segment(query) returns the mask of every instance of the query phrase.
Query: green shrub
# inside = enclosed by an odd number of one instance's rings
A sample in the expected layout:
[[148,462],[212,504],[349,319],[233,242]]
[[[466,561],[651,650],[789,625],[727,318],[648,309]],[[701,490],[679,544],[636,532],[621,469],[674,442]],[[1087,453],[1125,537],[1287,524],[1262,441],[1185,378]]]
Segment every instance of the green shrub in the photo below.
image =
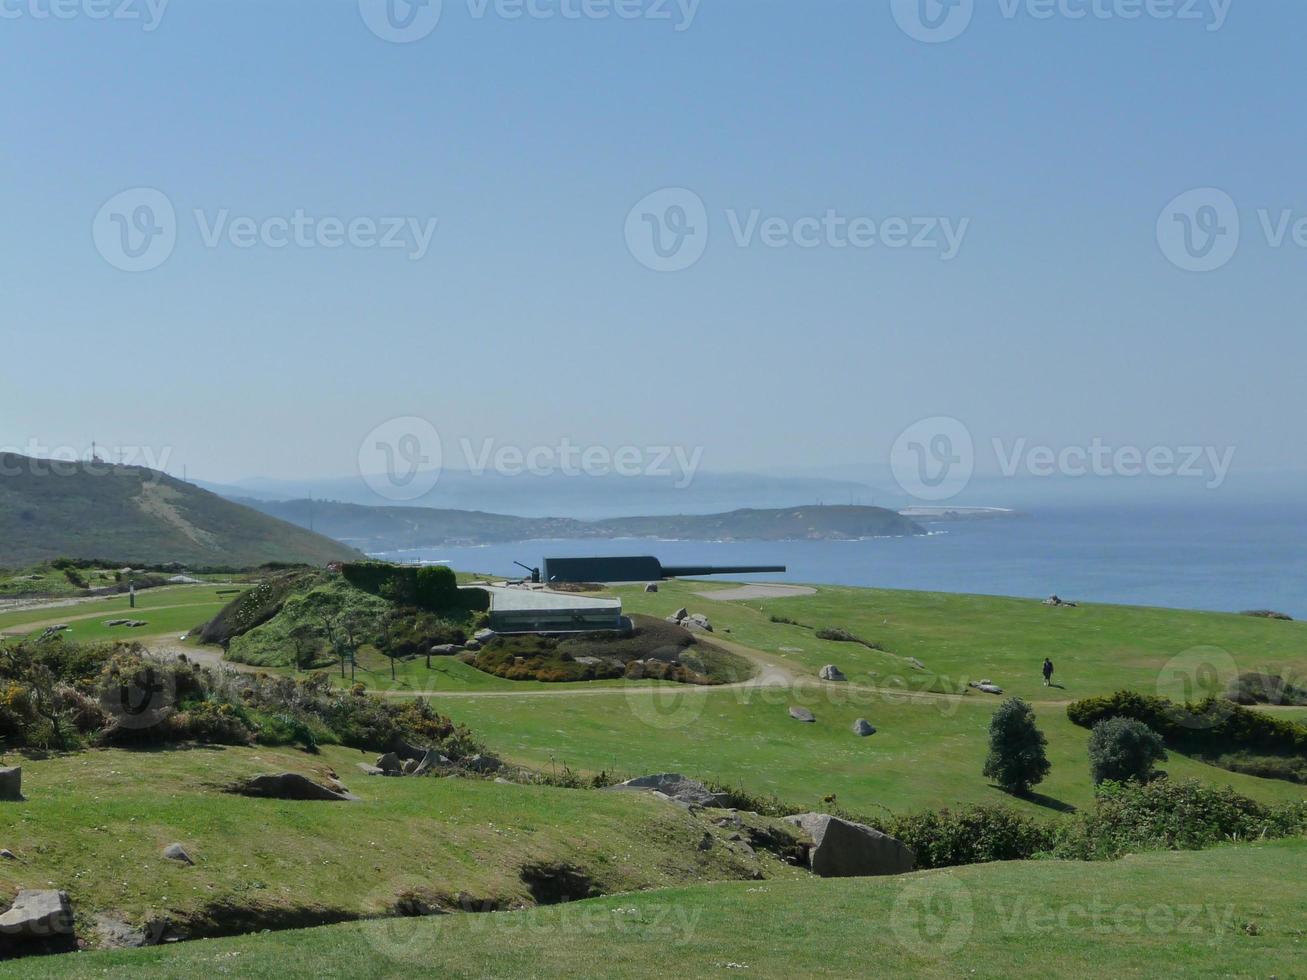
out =
[[1144,723],[1131,718],[1115,717],[1098,722],[1093,728],[1088,747],[1092,779],[1096,785],[1108,780],[1123,782],[1130,780],[1145,782],[1151,777],[1155,764],[1166,759],[1167,755],[1162,738]]
[[1033,710],[1029,704],[1018,698],[1012,698],[1002,704],[993,716],[989,727],[990,749],[983,771],[984,775],[994,779],[999,786],[1008,792],[1024,794],[1041,781],[1051,768],[1046,756],[1046,738],[1037,726]]
[[1058,840],[1055,826],[1020,814],[1006,807],[992,806],[969,806],[956,811],[942,810],[895,818],[875,824],[879,829],[910,847],[916,855],[918,868],[936,868],[1004,860],[1026,860],[1039,853],[1052,850]]
[[1251,710],[1221,698],[1208,697],[1196,704],[1178,704],[1167,699],[1120,690],[1111,696],[1090,698],[1072,703],[1067,709],[1068,718],[1077,725],[1090,727],[1107,718],[1123,717],[1142,722],[1159,734],[1169,748],[1210,757],[1230,752],[1257,752],[1291,756],[1307,751],[1307,726]]
[[1244,673],[1231,683],[1225,695],[1227,699],[1241,705],[1269,704],[1274,705],[1292,705],[1303,706],[1307,705],[1307,689],[1295,685],[1287,681],[1281,676],[1258,673]]
[[1056,856],[1080,860],[1113,859],[1134,851],[1166,849],[1199,849],[1226,841],[1288,836],[1307,832],[1307,804],[1268,807],[1236,793],[1230,787],[1214,788],[1196,780],[1176,781],[1161,779],[1146,784],[1105,782],[1098,789],[1095,809],[1070,826],[1055,850]]

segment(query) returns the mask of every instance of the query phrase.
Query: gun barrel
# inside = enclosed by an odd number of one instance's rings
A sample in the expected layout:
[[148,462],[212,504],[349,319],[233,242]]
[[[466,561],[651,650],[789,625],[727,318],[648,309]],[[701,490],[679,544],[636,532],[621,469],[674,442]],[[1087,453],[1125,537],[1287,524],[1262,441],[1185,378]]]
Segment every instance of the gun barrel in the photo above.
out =
[[787,571],[787,567],[783,565],[765,566],[742,566],[663,566],[662,570],[665,577],[686,577],[729,574],[748,574],[783,573]]

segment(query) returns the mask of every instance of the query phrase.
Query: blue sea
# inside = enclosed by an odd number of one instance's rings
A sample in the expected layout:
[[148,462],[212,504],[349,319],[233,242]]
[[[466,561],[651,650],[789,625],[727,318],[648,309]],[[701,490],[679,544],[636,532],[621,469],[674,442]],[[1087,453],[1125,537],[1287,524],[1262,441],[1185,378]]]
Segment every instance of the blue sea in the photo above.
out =
[[1269,608],[1307,619],[1307,505],[1259,502],[1246,505],[1166,504],[1032,508],[1021,516],[975,521],[923,523],[929,536],[843,541],[712,542],[635,539],[600,541],[549,540],[490,546],[427,549],[386,555],[393,560],[445,561],[459,569],[505,576],[521,575],[513,560],[536,566],[547,556],[654,554],[666,564],[785,564],[786,574],[749,576],[750,580],[819,583],[1044,598],[1054,593],[1067,600],[1223,611]]

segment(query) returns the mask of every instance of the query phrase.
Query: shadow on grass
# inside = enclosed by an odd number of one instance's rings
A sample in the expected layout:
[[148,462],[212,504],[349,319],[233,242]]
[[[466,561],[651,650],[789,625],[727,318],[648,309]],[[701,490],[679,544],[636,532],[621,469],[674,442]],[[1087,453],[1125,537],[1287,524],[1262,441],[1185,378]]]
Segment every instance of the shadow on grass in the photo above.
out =
[[1032,792],[1021,794],[1010,793],[994,783],[989,783],[990,787],[1004,796],[1024,800],[1053,811],[1061,813],[1076,813],[1078,808],[1074,805],[1042,793]]

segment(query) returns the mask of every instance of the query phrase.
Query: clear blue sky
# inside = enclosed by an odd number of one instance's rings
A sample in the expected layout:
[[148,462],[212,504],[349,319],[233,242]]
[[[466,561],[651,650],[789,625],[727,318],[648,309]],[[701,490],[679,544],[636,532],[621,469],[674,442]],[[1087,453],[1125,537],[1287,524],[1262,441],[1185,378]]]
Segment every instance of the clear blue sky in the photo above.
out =
[[[962,419],[978,440],[1237,446],[1243,468],[1302,467],[1307,248],[1269,246],[1257,223],[1259,207],[1307,216],[1303,53],[1307,8],[1297,0],[1234,0],[1219,31],[1208,21],[1036,18],[1024,1],[979,0],[969,29],[949,43],[920,43],[898,28],[888,0],[703,0],[688,26],[674,0],[670,20],[510,19],[449,0],[434,31],[412,44],[386,43],[368,29],[355,0],[173,0],[152,32],[137,21],[92,19],[78,0],[70,20],[39,17],[51,0],[5,0],[0,25],[3,366],[0,370],[0,445],[145,445],[171,449],[171,468],[212,479],[350,473],[363,435],[392,416],[424,415],[450,443],[702,445],[705,469],[883,463],[897,434],[920,418],[941,415]],[[398,249],[205,246],[194,211],[207,215],[439,218],[429,251],[417,262]],[[764,218],[942,216],[970,222],[956,258],[927,249],[736,246],[727,210]],[[1202,186],[1222,189],[1238,202],[1243,234],[1237,255],[1213,273],[1180,271],[1157,245],[1157,217],[1177,194]],[[702,259],[683,272],[655,273],[634,259],[623,234],[629,211],[646,195],[665,187],[691,188],[707,205],[709,237]],[[136,186],[159,189],[177,209],[177,246],[158,269],[124,273],[97,252],[91,227],[106,200]]]

